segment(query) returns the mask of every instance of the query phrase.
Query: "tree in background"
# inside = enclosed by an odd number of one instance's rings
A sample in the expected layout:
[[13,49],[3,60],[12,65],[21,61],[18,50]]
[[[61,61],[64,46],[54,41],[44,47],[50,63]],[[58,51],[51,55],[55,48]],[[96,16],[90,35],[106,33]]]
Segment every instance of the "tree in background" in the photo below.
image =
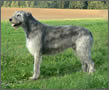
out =
[[27,2],[21,1],[20,2],[20,7],[22,8],[26,7],[25,3]]
[[59,0],[58,2],[59,8],[64,8],[64,0]]
[[34,6],[34,1],[32,1],[30,2],[30,6],[32,9],[35,5]]
[[60,8],[65,9],[63,8],[78,9],[108,9],[108,1],[86,1],[82,2],[84,1],[79,1],[65,0],[54,0],[56,1],[53,0],[49,1],[51,0],[47,1],[42,0],[44,1],[37,0],[31,1],[23,1],[19,0],[21,1],[4,1],[3,4],[0,4],[4,7],[25,7],[40,8]]
[[3,7],[9,7],[10,6],[10,2],[8,1],[4,1],[3,3]]
[[30,7],[30,1],[25,1],[25,7]]
[[104,9],[108,9],[108,1],[103,1],[104,3],[104,7],[103,5]]
[[69,8],[69,5],[70,1],[65,1],[64,6],[64,8]]
[[108,8],[108,6],[106,2],[102,1],[89,1],[88,4],[88,9],[104,9]]
[[37,3],[36,7],[41,8],[48,8],[49,7],[47,1],[46,2],[44,1],[37,1]]
[[19,7],[19,1],[15,1],[15,5],[13,6],[18,7]]
[[83,9],[88,9],[88,1],[85,1],[84,4]]
[[20,6],[20,2],[18,1],[14,1],[10,2],[10,3],[8,7],[10,6],[11,7],[19,7]]
[[11,7],[15,7],[15,1],[13,1],[12,0],[10,8]]
[[69,8],[74,9],[82,9],[84,6],[84,2],[76,1],[70,1],[69,6]]

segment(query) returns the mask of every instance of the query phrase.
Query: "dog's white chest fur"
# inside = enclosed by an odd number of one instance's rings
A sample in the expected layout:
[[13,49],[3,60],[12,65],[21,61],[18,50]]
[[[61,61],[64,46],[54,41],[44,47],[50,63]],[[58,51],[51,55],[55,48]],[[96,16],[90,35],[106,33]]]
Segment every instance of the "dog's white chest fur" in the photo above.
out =
[[37,52],[39,52],[41,44],[40,41],[40,37],[38,36],[33,37],[35,38],[28,39],[27,37],[26,42],[26,47],[27,47],[29,51],[32,55],[37,54]]

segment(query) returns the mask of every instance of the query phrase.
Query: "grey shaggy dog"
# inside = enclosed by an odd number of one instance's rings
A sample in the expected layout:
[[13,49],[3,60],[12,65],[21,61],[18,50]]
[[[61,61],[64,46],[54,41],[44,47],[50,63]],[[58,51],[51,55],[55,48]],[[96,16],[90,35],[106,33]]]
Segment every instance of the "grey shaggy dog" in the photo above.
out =
[[21,26],[24,30],[26,38],[26,45],[29,51],[34,57],[34,72],[32,77],[30,77],[30,79],[35,80],[39,77],[40,73],[40,69],[41,57],[42,55],[46,55],[55,54],[60,52],[63,51],[68,48],[72,48],[75,52],[77,56],[78,57],[79,57],[81,62],[83,71],[86,72],[90,73],[94,72],[94,64],[92,60],[91,59],[91,49],[93,42],[93,38],[91,32],[84,28],[76,26],[65,25],[63,26],[51,26],[44,24],[41,23],[33,17],[31,13],[23,11],[18,11],[14,13],[14,15],[9,19],[10,23],[11,21],[12,27],[17,28]]

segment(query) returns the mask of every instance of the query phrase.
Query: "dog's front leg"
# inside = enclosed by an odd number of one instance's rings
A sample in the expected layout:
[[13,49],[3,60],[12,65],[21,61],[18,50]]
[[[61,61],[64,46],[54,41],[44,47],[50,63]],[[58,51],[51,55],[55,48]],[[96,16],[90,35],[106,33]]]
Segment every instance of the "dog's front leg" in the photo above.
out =
[[35,54],[34,57],[34,69],[33,76],[29,78],[32,80],[34,80],[38,79],[38,78],[40,74],[40,67],[41,59],[41,55],[39,54]]

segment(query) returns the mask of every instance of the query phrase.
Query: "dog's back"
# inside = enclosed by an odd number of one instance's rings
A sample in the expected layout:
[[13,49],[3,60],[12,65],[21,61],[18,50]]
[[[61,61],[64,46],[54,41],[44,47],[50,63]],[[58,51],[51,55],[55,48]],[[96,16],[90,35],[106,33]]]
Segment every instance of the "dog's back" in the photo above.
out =
[[66,25],[64,26],[50,26],[46,25],[45,24],[46,28],[44,28],[43,33],[42,43],[43,43],[42,53],[45,54],[52,54],[60,52],[70,47],[73,47],[74,50],[76,47],[76,40],[82,36],[85,35],[90,35],[90,32],[88,30],[81,27],[75,26]]

